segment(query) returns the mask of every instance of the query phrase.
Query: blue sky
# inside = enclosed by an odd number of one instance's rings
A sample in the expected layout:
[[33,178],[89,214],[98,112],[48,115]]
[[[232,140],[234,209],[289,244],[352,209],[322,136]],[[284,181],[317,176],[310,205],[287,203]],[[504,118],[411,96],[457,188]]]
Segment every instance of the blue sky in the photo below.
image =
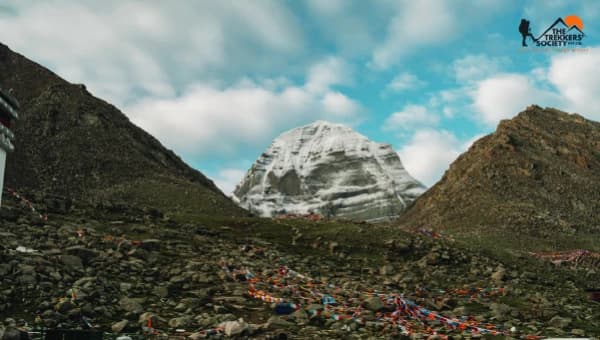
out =
[[[450,163],[476,139],[493,131],[500,119],[510,118],[532,103],[579,113],[591,119],[600,120],[600,51],[598,47],[600,8],[599,1],[518,1],[502,0],[344,1],[340,0],[272,1],[135,1],[131,0],[81,1],[4,0],[0,6],[0,41],[75,83],[85,83],[93,94],[118,106],[132,121],[157,137],[164,145],[175,150],[188,163],[211,177],[226,192],[230,192],[252,163],[277,135],[291,128],[320,119],[347,124],[373,140],[392,144],[411,174],[428,185],[436,183]],[[532,33],[537,36],[558,18],[575,13],[584,21],[584,49],[577,52],[533,47],[521,48],[521,38],[517,28],[522,17],[531,20]]]

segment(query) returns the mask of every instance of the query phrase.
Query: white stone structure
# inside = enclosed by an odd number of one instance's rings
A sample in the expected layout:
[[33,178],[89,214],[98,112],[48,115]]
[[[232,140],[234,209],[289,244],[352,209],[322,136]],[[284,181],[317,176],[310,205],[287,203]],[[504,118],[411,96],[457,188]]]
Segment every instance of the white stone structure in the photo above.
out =
[[[0,89],[0,191],[3,191],[6,157],[8,152],[12,152],[14,149],[12,142],[14,135],[11,129],[13,123],[18,117],[19,104],[16,100],[10,93]],[[0,197],[0,204],[1,202],[1,195]]]

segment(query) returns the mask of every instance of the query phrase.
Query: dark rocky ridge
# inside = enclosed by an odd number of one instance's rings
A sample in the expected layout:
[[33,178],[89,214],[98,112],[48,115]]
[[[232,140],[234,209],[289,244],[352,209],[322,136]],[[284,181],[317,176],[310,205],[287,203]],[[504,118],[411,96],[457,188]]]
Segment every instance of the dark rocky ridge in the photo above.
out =
[[600,134],[600,123],[588,120],[577,114],[570,114],[554,109],[531,106],[512,119],[502,121],[495,132],[479,140],[452,164],[439,182],[418,199],[415,203],[401,218],[401,224],[413,226],[429,226],[484,234],[491,230],[497,230],[505,234],[526,235],[540,238],[581,237],[593,236],[597,239],[600,234]]
[[216,213],[241,215],[243,211],[230,202],[209,179],[183,162],[176,154],[162,146],[156,139],[129,121],[127,117],[114,106],[90,94],[83,85],[71,84],[45,68],[10,50],[7,46],[0,44],[0,87],[14,90],[14,94],[21,104],[21,118],[15,128],[16,139],[15,144],[16,152],[10,155],[7,162],[6,185],[20,190],[67,196],[88,201],[107,200],[127,200],[133,203],[153,205],[162,208],[183,208]]

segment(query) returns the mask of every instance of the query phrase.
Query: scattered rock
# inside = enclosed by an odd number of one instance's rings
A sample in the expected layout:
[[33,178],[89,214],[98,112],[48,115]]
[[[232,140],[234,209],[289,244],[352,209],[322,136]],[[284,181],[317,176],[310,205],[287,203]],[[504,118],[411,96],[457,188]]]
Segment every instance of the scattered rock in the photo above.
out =
[[381,311],[379,310],[383,309],[384,305],[380,298],[378,297],[370,297],[365,300],[363,304],[365,308],[366,308],[371,311],[376,312]]
[[572,329],[571,331],[571,335],[576,336],[582,337],[586,335],[585,331],[581,329]]
[[236,321],[230,321],[224,322],[220,324],[220,327],[223,327],[225,335],[231,337],[235,336],[240,335],[245,332],[248,328],[248,324],[242,319],[240,319]]
[[[405,293],[408,299],[448,317],[473,316],[476,321],[501,325],[506,329],[518,329],[516,336],[535,334],[551,336],[595,336],[591,330],[572,329],[580,324],[572,320],[597,320],[600,316],[600,310],[581,295],[582,282],[597,282],[597,272],[560,270],[527,264],[523,269],[505,260],[501,267],[496,259],[452,244],[419,236],[410,245],[411,251],[404,256],[395,256],[398,242],[383,247],[383,261],[358,260],[352,248],[338,240],[347,257],[343,260],[338,259],[339,250],[328,256],[330,240],[322,238],[318,255],[299,256],[294,253],[284,253],[275,246],[250,236],[234,242],[231,236],[224,237],[202,231],[201,244],[193,244],[197,228],[148,224],[147,218],[135,223],[124,217],[122,223],[108,224],[92,221],[62,222],[45,226],[34,226],[21,217],[18,223],[7,222],[0,217],[1,235],[7,235],[0,247],[0,314],[8,316],[18,310],[40,317],[36,322],[50,328],[79,328],[87,322],[114,333],[155,331],[175,336],[176,328],[197,331],[190,339],[206,337],[200,330],[214,330],[223,325],[221,337],[284,338],[339,338],[358,339],[381,338],[382,334],[395,336],[389,324],[381,320],[380,314],[396,311],[395,304],[363,292],[374,290]],[[321,297],[296,299],[295,287],[272,288],[273,296],[300,302],[303,307],[284,316],[276,315],[275,305],[248,296],[249,283],[246,269],[257,276],[278,276],[282,264],[314,279],[312,284],[338,287],[333,294],[338,303],[326,308]],[[361,305],[360,316],[367,324],[334,319],[326,312],[352,298],[354,305]],[[440,320],[430,320],[430,327],[444,335],[447,331]],[[138,243],[136,233],[145,233],[149,229],[156,238]],[[468,291],[476,287],[501,287],[505,289],[500,295],[494,290]],[[19,245],[36,250],[36,253],[21,253],[14,250]],[[553,282],[562,282],[560,290],[542,289],[538,285],[553,287]],[[313,243],[312,231],[297,242]],[[221,259],[231,264],[229,273],[222,270]],[[472,338],[473,333],[465,332],[459,336]],[[560,311],[570,318],[556,317]],[[18,245],[12,246],[11,240],[19,240]],[[468,292],[453,294],[453,289]],[[11,320],[10,325],[25,324]],[[32,326],[35,320],[26,320]]]
[[291,316],[295,322],[299,325],[303,325],[308,324],[309,320],[309,318],[307,314],[304,310],[300,309],[291,314]]
[[83,265],[82,260],[78,256],[70,255],[62,255],[61,258],[62,261],[69,269],[77,271],[81,271],[83,269]]
[[570,325],[572,320],[569,318],[564,318],[559,316],[555,316],[548,322],[550,325],[559,329],[563,329]]
[[505,304],[497,303],[493,303],[489,306],[493,313],[493,317],[497,320],[503,322],[503,321],[507,321],[509,317],[512,310],[512,308]]
[[139,301],[135,299],[131,299],[127,297],[123,297],[119,302],[119,307],[127,312],[128,312],[136,314],[139,314],[143,312],[143,308]]
[[75,305],[69,300],[66,299],[60,302],[55,305],[55,310],[59,312],[60,313],[65,314],[67,313],[74,308],[75,308]]
[[192,320],[192,318],[188,316],[181,316],[183,317],[178,317],[170,319],[168,323],[169,327],[174,328],[183,328],[187,326]]
[[278,316],[273,316],[268,319],[267,323],[267,327],[276,329],[279,328],[289,328],[294,326],[294,324],[286,320],[285,320]]
[[99,255],[98,251],[81,246],[72,246],[74,247],[70,247],[65,250],[67,254],[76,256],[77,257],[84,263],[88,263]]
[[504,267],[503,266],[499,266],[496,270],[491,276],[491,279],[498,284],[502,284],[503,281],[506,274],[506,271]]
[[116,323],[114,323],[111,327],[112,332],[117,334],[122,332],[127,326],[129,322],[128,320],[123,320]]
[[10,326],[4,330],[4,332],[2,338],[2,340],[20,340],[28,338],[27,334],[14,327]]

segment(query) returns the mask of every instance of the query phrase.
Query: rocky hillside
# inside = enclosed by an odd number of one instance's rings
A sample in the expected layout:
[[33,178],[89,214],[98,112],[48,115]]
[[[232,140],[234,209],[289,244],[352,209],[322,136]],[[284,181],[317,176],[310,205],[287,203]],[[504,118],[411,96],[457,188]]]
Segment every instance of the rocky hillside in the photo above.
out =
[[20,191],[66,196],[88,201],[114,200],[153,206],[163,209],[177,209],[220,214],[243,214],[242,210],[229,201],[209,179],[187,165],[175,154],[161,145],[156,139],[130,122],[127,117],[114,106],[90,94],[83,85],[71,84],[45,68],[10,50],[7,46],[0,44],[0,87],[13,90],[21,105],[20,119],[15,127],[16,141],[16,151],[8,157],[5,185]]
[[402,218],[402,224],[410,226],[425,226],[448,229],[485,238],[493,233],[500,236],[499,241],[517,242],[535,240],[529,247],[546,243],[556,247],[579,247],[586,246],[597,248],[600,243],[600,149],[600,123],[588,120],[577,114],[570,114],[553,109],[530,106],[513,119],[502,121],[495,132],[479,140],[452,164],[439,182],[418,199]]
[[[124,215],[77,209],[68,214],[52,214],[46,223],[13,200],[7,200],[0,213],[0,319],[10,326],[13,320],[24,329],[93,327],[113,334],[128,333],[135,339],[148,338],[150,333],[172,339],[222,338],[223,334],[231,337],[265,339],[398,338],[400,334],[426,337],[435,333],[464,339],[489,330],[525,340],[527,335],[600,336],[600,305],[588,300],[585,288],[600,280],[598,271],[579,268],[573,271],[529,258],[505,256],[498,258],[442,237],[436,238],[427,233],[401,233],[393,226],[297,220],[232,219],[206,224],[174,220],[130,209]],[[278,305],[268,299],[283,299]]]
[[264,216],[271,216],[289,213],[304,214],[312,212],[329,217],[343,217],[357,219],[377,219],[397,216],[419,195],[425,190],[424,186],[410,176],[403,166],[397,154],[390,145],[376,143],[342,125],[319,121],[285,132],[275,139],[269,148],[258,158],[234,192],[235,197],[243,207]]

